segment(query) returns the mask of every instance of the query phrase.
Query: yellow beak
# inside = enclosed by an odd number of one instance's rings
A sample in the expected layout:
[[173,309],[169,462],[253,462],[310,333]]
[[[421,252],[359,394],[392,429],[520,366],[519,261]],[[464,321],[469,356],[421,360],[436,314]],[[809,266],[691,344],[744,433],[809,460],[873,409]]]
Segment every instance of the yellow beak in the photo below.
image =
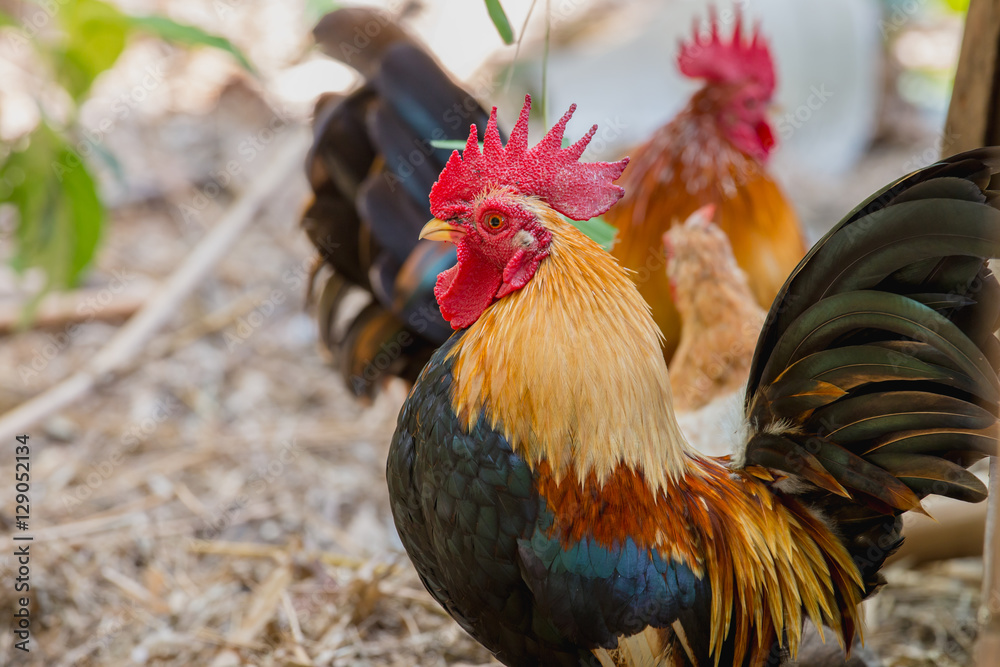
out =
[[466,233],[465,229],[460,226],[452,224],[448,222],[433,218],[423,227],[419,235],[419,239],[427,239],[437,241],[449,241],[456,244],[460,242]]

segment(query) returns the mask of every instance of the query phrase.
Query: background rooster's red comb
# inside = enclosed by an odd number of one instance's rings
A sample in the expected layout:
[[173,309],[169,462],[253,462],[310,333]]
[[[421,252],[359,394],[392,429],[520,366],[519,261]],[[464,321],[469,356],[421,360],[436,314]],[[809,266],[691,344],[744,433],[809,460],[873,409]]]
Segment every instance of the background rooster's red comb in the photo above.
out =
[[772,93],[775,86],[774,65],[768,47],[757,26],[748,37],[750,41],[745,41],[742,28],[743,16],[738,7],[734,8],[735,24],[731,40],[727,41],[720,37],[718,18],[714,7],[709,8],[710,33],[706,36],[701,33],[699,21],[695,20],[691,42],[681,43],[678,58],[678,67],[683,74],[692,78],[702,78],[721,83],[737,83],[743,81],[754,81]]
[[488,187],[509,187],[522,194],[537,196],[554,209],[574,220],[585,220],[604,213],[624,194],[623,189],[613,183],[622,173],[628,162],[628,157],[616,162],[580,163],[579,158],[596,132],[596,124],[579,141],[562,149],[562,140],[566,125],[576,108],[574,103],[538,144],[529,149],[527,145],[530,96],[526,96],[524,105],[506,146],[502,145],[496,122],[496,106],[492,110],[485,133],[483,151],[479,150],[476,127],[472,125],[464,154],[454,151],[430,193],[431,212],[438,218],[447,219],[466,214],[471,210],[473,199]]

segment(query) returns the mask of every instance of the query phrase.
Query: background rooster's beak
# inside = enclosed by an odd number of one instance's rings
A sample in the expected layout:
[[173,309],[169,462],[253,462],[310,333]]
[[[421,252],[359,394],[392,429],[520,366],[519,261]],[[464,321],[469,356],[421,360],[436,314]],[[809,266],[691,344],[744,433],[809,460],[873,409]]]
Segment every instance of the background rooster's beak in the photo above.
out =
[[438,241],[449,241],[456,244],[460,242],[465,235],[465,230],[460,226],[448,222],[433,218],[423,227],[419,235],[419,239],[428,239]]

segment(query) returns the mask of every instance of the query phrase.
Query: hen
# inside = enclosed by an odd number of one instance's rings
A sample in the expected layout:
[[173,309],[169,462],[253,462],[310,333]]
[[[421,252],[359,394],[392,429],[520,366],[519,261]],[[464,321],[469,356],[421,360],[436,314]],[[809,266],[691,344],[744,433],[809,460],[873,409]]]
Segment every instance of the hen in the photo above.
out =
[[745,273],[738,267],[727,237],[711,220],[715,206],[710,205],[697,210],[684,224],[673,227],[663,235],[671,294],[682,320],[680,341],[669,367],[674,406],[680,413],[696,410],[719,398],[738,393],[746,382],[755,345],[766,315],[754,299]]
[[753,357],[742,421],[743,444],[732,459],[700,457],[687,445],[674,416],[660,333],[627,270],[562,218],[583,219],[603,213],[623,195],[615,182],[628,162],[581,164],[578,160],[597,127],[565,149],[561,139],[572,108],[535,147],[527,148],[528,102],[505,146],[491,114],[481,152],[474,128],[463,153],[453,152],[430,194],[432,219],[420,236],[456,243],[458,264],[439,275],[434,294],[455,332],[425,366],[400,413],[387,464],[391,509],[403,543],[427,590],[461,625],[507,665],[774,665],[798,654],[806,618],[848,647],[859,630],[858,604],[879,587],[882,562],[900,544],[901,515],[932,493],[979,502],[987,490],[965,467],[996,450],[1000,344],[994,334],[1000,312],[1000,288],[986,261],[1000,254],[1000,211],[996,206],[1000,148],[968,152],[914,173],[878,193],[848,215],[803,260],[776,297]]

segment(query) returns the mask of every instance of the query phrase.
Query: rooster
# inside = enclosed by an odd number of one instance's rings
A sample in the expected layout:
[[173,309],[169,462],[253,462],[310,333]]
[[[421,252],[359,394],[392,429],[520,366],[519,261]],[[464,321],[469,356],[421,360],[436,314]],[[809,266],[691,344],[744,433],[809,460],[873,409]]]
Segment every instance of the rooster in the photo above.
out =
[[859,631],[859,603],[883,583],[878,570],[901,541],[902,512],[921,511],[921,499],[931,493],[979,502],[987,490],[965,467],[996,450],[1000,344],[994,335],[1000,310],[1000,287],[985,263],[1000,254],[1000,213],[992,187],[1000,170],[1000,149],[985,149],[954,157],[905,177],[862,203],[813,248],[778,293],[752,359],[743,415],[742,447],[730,458],[708,458],[693,452],[676,424],[658,326],[626,269],[565,220],[600,216],[623,195],[616,181],[629,162],[580,163],[579,158],[596,130],[561,149],[570,109],[536,146],[527,147],[529,97],[505,146],[490,115],[481,152],[473,127],[464,152],[453,152],[429,195],[433,218],[419,236],[456,244],[458,263],[438,276],[434,294],[454,332],[423,369],[400,412],[386,467],[391,509],[402,543],[428,591],[456,621],[506,665],[666,666],[775,665],[798,654],[806,619],[848,648]]
[[739,265],[749,276],[752,291],[760,306],[768,307],[789,273],[806,252],[797,217],[781,190],[766,171],[766,161],[776,143],[767,116],[775,88],[774,65],[767,45],[757,30],[748,41],[742,33],[742,17],[737,9],[731,40],[720,37],[717,16],[712,11],[709,36],[701,36],[696,22],[692,40],[680,46],[677,63],[682,75],[706,81],[680,113],[634,152],[632,164],[620,182],[626,193],[621,202],[607,213],[604,219],[619,230],[611,253],[626,267],[637,272],[636,280],[641,294],[652,308],[653,318],[665,336],[664,353],[669,362],[680,340],[681,318],[674,304],[662,267],[666,264],[660,238],[667,228],[684,220],[698,208],[713,203],[717,208],[716,222],[728,236]]

